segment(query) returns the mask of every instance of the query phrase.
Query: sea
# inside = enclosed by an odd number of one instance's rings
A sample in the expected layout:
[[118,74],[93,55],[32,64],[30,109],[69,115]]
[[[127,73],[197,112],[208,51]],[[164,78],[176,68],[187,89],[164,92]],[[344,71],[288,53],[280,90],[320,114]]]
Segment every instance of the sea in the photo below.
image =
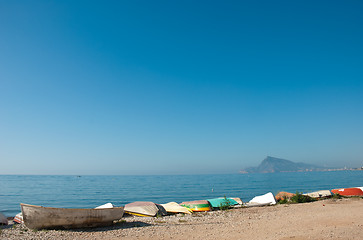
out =
[[363,186],[363,171],[330,171],[328,172],[299,172],[240,174],[203,175],[113,175],[84,175],[80,176],[70,175],[0,175],[0,212],[7,216],[14,216],[21,211],[19,203],[24,203],[49,207],[80,208],[92,208],[110,202],[116,206],[122,206],[133,201],[150,201],[161,204],[173,201],[180,203],[184,201],[200,200],[219,197],[239,197],[246,203],[255,196],[271,192],[275,194],[281,191],[305,193],[320,190],[328,190],[340,188]]

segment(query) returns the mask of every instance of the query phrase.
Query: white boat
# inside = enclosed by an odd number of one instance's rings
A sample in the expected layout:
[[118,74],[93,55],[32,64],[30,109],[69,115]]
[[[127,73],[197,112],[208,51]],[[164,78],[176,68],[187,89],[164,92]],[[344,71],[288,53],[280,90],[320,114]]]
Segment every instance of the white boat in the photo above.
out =
[[111,225],[113,222],[122,218],[124,211],[124,207],[105,208],[91,209],[82,209],[60,208],[45,207],[33,205],[26,204],[20,203],[24,222],[27,227],[33,229],[38,229],[61,228],[67,229],[72,228],[80,228],[91,227],[104,226]]
[[269,203],[260,203],[252,202],[248,202],[246,203],[242,203],[244,204],[240,207],[247,207],[245,208],[252,207],[258,207],[269,206],[271,205],[270,201]]
[[14,217],[13,222],[16,223],[20,224],[24,223],[22,213],[21,212],[19,213]]
[[111,203],[108,203],[101,205],[95,208],[95,209],[106,208],[114,208],[115,206]]
[[330,197],[332,195],[330,191],[328,190],[319,190],[321,191],[312,192],[304,194],[302,194],[310,197],[313,198],[319,198]]
[[167,215],[167,213],[164,208],[164,207],[158,204],[151,202],[138,201],[136,202],[130,203],[125,205],[125,209],[124,209],[127,214],[130,214],[138,216],[149,217],[153,217],[158,215],[162,216]]
[[274,195],[270,192],[263,195],[254,197],[254,198],[249,201],[249,205],[251,206],[260,205],[260,206],[267,205],[275,205],[276,203],[276,201]]

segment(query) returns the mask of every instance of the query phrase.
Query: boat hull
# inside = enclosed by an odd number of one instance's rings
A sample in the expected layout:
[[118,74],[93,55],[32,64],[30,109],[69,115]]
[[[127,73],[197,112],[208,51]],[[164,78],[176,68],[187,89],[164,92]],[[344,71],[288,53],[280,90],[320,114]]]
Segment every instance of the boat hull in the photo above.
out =
[[97,209],[81,209],[59,208],[55,208],[38,206],[26,204],[21,204],[21,208],[25,225],[29,228],[34,229],[52,229],[61,228],[65,229],[74,228],[80,228],[91,227],[104,226],[111,225],[113,222],[122,218],[124,211],[124,207],[107,208]]
[[268,193],[267,193],[263,195],[257,196],[252,199],[249,201],[250,205],[254,204],[255,203],[260,204],[264,204],[269,203],[271,205],[275,205],[276,203],[276,201],[274,195],[270,192]]
[[188,208],[182,206],[175,202],[170,202],[166,204],[161,204],[161,206],[163,206],[166,211],[166,212],[171,213],[177,213],[192,214],[193,211]]
[[319,190],[321,191],[317,191],[304,194],[304,195],[308,196],[312,198],[322,198],[331,197],[332,194],[331,193],[329,190]]
[[353,188],[349,188],[335,189],[331,190],[331,192],[335,194],[339,194],[343,196],[363,196],[363,191],[361,187],[357,187]]
[[212,208],[216,208],[227,207],[239,204],[233,199],[231,198],[216,198],[214,199],[207,199],[207,200],[210,204]]
[[166,211],[165,210],[161,205],[153,203],[154,202],[147,202],[137,201],[139,202],[135,202],[127,204],[126,204],[124,209],[125,211],[125,213],[134,215],[138,216],[147,217],[153,217],[158,215],[158,214],[162,216],[167,215]]
[[188,208],[194,212],[203,212],[210,211],[212,210],[210,205],[208,201],[204,200],[197,200],[199,201],[184,202],[179,205],[186,207],[187,208]]

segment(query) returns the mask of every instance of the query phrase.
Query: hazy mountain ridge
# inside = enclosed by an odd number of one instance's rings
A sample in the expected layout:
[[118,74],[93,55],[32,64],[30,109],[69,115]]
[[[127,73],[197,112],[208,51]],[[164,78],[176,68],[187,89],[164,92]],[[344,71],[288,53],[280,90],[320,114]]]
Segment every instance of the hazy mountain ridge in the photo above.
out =
[[320,171],[326,169],[326,168],[319,166],[300,162],[296,163],[289,160],[283,159],[267,156],[261,163],[258,167],[250,167],[240,171],[240,173],[263,173],[284,172],[291,172],[312,171]]

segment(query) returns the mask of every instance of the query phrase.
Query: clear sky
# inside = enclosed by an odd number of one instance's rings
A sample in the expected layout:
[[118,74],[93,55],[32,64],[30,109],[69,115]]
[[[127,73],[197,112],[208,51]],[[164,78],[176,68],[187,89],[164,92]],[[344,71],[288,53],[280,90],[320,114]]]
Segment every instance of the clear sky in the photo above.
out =
[[0,1],[0,174],[183,174],[206,173],[236,173],[242,168],[258,165],[267,155],[295,161],[330,166],[344,166],[357,167],[363,164],[363,1],[194,1],[48,1]]

